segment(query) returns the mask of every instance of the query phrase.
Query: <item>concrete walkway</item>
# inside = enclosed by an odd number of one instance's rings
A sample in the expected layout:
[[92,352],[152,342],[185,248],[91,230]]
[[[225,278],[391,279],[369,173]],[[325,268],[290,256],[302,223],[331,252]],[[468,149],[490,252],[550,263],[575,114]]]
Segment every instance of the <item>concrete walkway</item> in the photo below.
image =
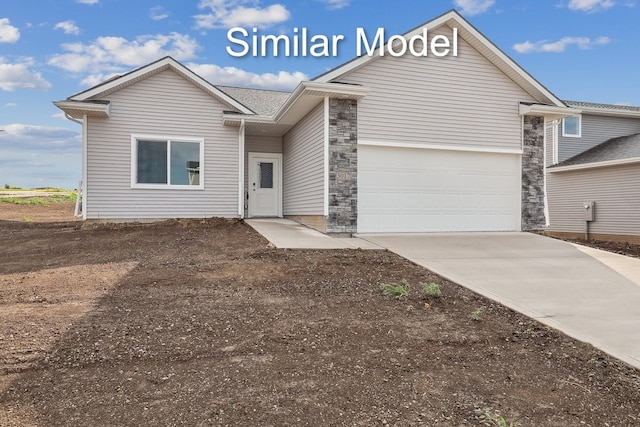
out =
[[336,238],[328,236],[316,230],[307,227],[291,220],[274,218],[266,218],[264,219],[249,219],[244,221],[248,224],[272,243],[276,248],[297,249],[384,249],[379,246],[368,241],[357,238]]
[[640,260],[580,246],[529,233],[448,233],[444,234],[366,234],[359,237],[386,248],[446,278],[514,309],[575,338],[589,343],[635,367],[640,369]]

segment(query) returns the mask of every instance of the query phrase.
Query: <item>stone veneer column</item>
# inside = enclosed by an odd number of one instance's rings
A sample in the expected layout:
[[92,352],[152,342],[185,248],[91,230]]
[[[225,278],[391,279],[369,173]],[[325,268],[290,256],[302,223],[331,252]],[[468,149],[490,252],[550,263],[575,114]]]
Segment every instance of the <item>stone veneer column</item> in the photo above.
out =
[[544,187],[544,125],[545,121],[543,117],[524,116],[523,139],[522,170],[522,231],[529,230],[542,229],[546,227]]
[[357,232],[357,104],[357,100],[329,99],[329,215],[327,219],[326,232],[331,233],[349,234]]

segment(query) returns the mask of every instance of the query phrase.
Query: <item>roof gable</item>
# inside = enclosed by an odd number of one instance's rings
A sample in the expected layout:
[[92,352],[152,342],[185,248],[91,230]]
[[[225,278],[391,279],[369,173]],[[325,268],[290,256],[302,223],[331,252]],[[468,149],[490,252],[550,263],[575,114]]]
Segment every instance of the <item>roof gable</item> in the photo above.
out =
[[177,74],[206,92],[226,105],[243,113],[248,114],[255,114],[251,110],[237,100],[222,91],[171,57],[166,57],[157,61],[137,69],[118,77],[113,78],[96,86],[74,95],[68,98],[69,101],[89,101],[104,97],[119,90],[166,70],[170,69]]
[[[454,10],[452,10],[404,34],[403,37],[408,40],[412,37],[421,34],[424,28],[431,31],[444,25],[458,29],[458,35],[462,38],[477,51],[528,93],[537,101],[563,107],[565,104],[521,67]],[[340,77],[354,70],[365,66],[371,62],[381,58],[378,54],[371,56],[364,55],[356,58],[313,79],[313,81],[324,82],[339,81]]]

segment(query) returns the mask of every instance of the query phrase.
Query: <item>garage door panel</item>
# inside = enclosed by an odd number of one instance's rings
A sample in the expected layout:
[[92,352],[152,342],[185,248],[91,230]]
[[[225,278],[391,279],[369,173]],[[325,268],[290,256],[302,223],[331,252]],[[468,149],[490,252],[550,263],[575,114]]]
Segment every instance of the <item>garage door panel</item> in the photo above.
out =
[[358,146],[358,231],[363,232],[427,232],[450,231],[503,231],[520,230],[520,156],[516,154],[486,153],[372,146]]

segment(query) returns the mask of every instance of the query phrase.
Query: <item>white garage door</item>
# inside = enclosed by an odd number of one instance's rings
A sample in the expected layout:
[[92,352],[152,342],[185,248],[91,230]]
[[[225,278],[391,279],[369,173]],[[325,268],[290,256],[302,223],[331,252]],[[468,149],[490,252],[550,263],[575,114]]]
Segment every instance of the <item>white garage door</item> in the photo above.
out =
[[520,154],[510,154],[404,148],[358,145],[358,232],[427,232],[464,231],[520,231],[520,201],[521,187]]

